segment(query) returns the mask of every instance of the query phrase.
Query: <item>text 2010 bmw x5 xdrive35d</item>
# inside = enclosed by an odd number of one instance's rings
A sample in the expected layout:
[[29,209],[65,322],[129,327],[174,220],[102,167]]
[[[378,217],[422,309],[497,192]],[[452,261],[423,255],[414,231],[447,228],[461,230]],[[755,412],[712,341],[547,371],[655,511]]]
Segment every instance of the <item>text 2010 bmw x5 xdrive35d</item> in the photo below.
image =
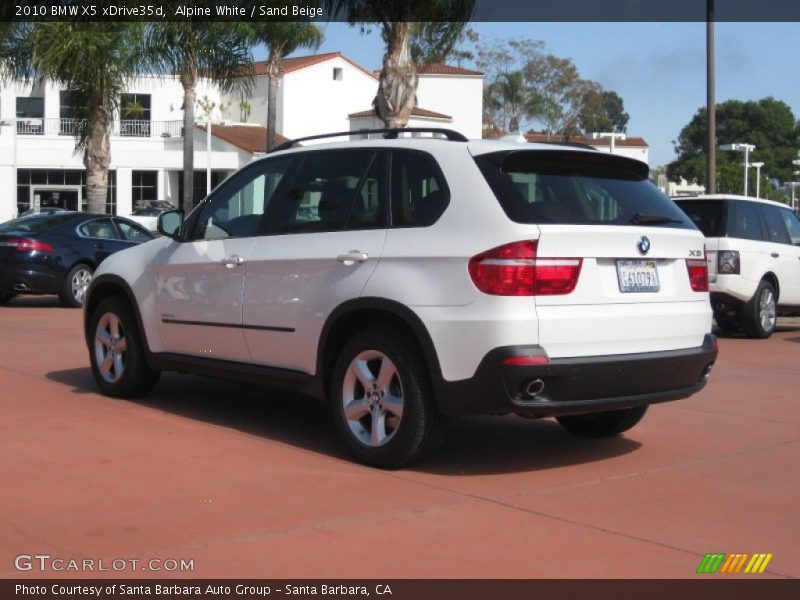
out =
[[625,431],[639,421],[649,404],[687,397],[703,387],[718,350],[712,335],[703,236],[677,207],[647,180],[647,166],[637,161],[574,147],[475,141],[445,131],[446,138],[398,138],[323,144],[277,151],[232,175],[184,219],[175,210],[159,217],[163,238],[108,258],[96,273],[85,306],[85,330],[93,372],[102,392],[128,398],[149,392],[163,369],[281,384],[329,400],[337,428],[357,458],[374,466],[397,467],[411,464],[437,448],[447,416],[518,413],[535,417],[555,416],[566,429],[582,435],[605,436]]

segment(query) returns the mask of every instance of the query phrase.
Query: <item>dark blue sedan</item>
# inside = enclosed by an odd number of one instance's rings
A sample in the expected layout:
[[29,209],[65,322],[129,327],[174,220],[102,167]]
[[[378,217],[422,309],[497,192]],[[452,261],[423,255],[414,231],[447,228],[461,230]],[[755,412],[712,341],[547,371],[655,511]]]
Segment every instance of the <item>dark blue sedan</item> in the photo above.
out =
[[57,294],[66,306],[81,307],[95,268],[109,255],[132,246],[155,239],[153,235],[141,226],[127,219],[110,215],[63,211],[37,214],[26,216],[0,224],[0,305],[19,294]]

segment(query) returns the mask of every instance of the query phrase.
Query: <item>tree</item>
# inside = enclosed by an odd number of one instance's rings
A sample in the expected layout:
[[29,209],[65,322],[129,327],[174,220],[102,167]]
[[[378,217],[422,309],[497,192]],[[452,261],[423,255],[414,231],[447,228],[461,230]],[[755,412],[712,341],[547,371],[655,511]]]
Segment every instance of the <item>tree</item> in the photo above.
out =
[[523,118],[527,117],[534,111],[535,101],[526,85],[521,70],[507,73],[501,73],[487,87],[486,94],[487,109],[494,113],[499,122],[495,121],[496,125],[509,132],[519,131]]
[[[749,157],[750,162],[765,162],[762,171],[762,197],[773,193],[773,185],[764,186],[763,182],[772,180],[785,181],[791,180],[793,167],[791,163],[797,156],[797,150],[800,146],[800,129],[789,106],[781,101],[770,97],[755,101],[730,100],[716,106],[717,126],[717,144],[742,143],[754,144],[756,149]],[[682,130],[675,144],[677,159],[668,165],[668,174],[672,181],[680,177],[706,184],[706,157],[705,153],[706,119],[706,108],[702,106]],[[743,153],[722,151],[717,153],[717,184],[719,192],[743,193]],[[756,189],[751,186],[749,192]]]
[[24,45],[28,53],[29,65],[17,64],[16,71],[26,76],[47,79],[62,85],[76,101],[74,105],[76,152],[82,151],[86,174],[87,201],[89,212],[105,212],[108,189],[108,174],[110,162],[110,131],[114,115],[119,109],[120,96],[128,79],[140,71],[144,63],[141,54],[143,27],[135,23],[38,22],[28,29]]
[[590,134],[594,132],[608,132],[625,133],[629,116],[624,110],[624,103],[622,99],[616,92],[597,89],[590,89],[584,96],[579,116],[579,124],[584,134]]
[[571,59],[557,57],[551,54],[539,54],[528,61],[523,68],[525,81],[536,99],[539,109],[535,119],[543,124],[547,133],[559,134],[568,137],[579,133],[579,121],[584,98],[590,91],[599,91],[599,84],[581,78],[577,69]]
[[249,29],[243,23],[224,23],[197,21],[187,21],[173,22],[165,21],[150,24],[145,49],[153,63],[164,72],[174,75],[179,79],[184,92],[183,111],[183,194],[181,206],[187,214],[194,206],[193,196],[195,105],[197,98],[197,85],[201,76],[215,83],[223,92],[245,94],[252,88],[252,58]]
[[[474,8],[474,0],[427,0],[423,2],[412,0],[324,0],[330,15],[341,14],[350,24],[376,24],[386,45],[382,68],[380,72],[378,90],[374,103],[378,115],[387,127],[406,127],[415,103],[418,80],[417,66],[446,58],[459,38],[458,34],[465,28]],[[412,60],[411,49],[416,39],[416,48],[428,48],[423,54]]]
[[268,52],[267,69],[268,83],[267,132],[267,143],[266,150],[270,151],[275,146],[276,132],[277,97],[277,83],[280,72],[281,59],[300,48],[309,48],[318,49],[323,40],[323,32],[317,25],[307,22],[260,21],[251,24],[252,40],[257,43],[262,43],[266,45]]

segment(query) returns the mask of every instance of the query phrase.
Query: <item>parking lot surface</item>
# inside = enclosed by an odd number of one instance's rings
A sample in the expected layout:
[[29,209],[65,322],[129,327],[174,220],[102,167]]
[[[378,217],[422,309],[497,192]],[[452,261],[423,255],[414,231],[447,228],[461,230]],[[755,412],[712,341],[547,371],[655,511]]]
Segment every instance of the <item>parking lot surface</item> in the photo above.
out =
[[336,437],[325,406],[315,401],[252,386],[171,373],[163,376],[153,395],[138,401],[113,400],[96,393],[81,332],[82,311],[60,308],[53,298],[14,298],[0,313],[0,577],[91,577],[93,572],[16,570],[15,556],[43,554],[65,559],[193,560],[192,572],[127,570],[118,575],[153,577],[343,578],[732,577],[736,575],[694,575],[705,553],[773,553],[765,574],[738,577],[799,577],[800,569],[800,319],[783,320],[771,340],[720,339],[720,356],[707,389],[690,399],[652,407],[642,423],[618,439],[586,440],[572,437],[552,420],[535,421],[512,416],[453,420],[440,455],[412,470],[382,472],[351,463]]

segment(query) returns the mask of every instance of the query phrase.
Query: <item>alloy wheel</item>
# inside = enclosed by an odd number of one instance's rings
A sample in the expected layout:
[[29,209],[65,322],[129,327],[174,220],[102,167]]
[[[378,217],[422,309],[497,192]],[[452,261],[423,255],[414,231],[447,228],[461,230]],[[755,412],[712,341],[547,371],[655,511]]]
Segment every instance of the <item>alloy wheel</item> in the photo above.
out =
[[92,277],[92,272],[87,268],[80,268],[73,273],[70,283],[70,290],[73,297],[78,304],[83,304],[89,284],[91,283]]
[[382,446],[389,442],[395,435],[402,419],[404,404],[403,388],[397,368],[387,355],[377,350],[367,350],[358,354],[350,363],[344,377],[342,393],[342,409],[348,426],[355,439],[365,446],[374,447]]
[[102,315],[98,322],[96,329],[94,347],[96,363],[100,374],[104,380],[110,383],[115,383],[123,376],[125,368],[125,358],[127,343],[122,323],[118,316],[110,312]]
[[759,316],[762,328],[767,332],[773,331],[776,321],[776,304],[773,291],[766,286],[762,291],[759,298]]

